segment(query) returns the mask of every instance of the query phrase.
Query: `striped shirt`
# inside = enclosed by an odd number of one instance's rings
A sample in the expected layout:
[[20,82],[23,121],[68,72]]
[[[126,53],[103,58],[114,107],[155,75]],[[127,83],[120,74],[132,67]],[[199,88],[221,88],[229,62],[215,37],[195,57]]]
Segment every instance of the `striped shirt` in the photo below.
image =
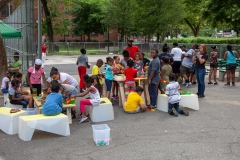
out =
[[166,87],[166,91],[165,94],[168,95],[168,102],[172,104],[177,103],[180,101],[181,97],[178,91],[178,88],[180,88],[180,86],[178,82],[175,82],[174,81],[170,82]]

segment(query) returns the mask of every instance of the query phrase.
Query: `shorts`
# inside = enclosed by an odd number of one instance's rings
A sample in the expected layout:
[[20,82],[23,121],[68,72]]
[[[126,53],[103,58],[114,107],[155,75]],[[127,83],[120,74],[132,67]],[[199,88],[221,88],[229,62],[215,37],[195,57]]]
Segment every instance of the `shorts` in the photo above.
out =
[[74,89],[69,95],[70,99],[71,97],[72,96],[78,94],[78,91],[75,87]]
[[226,64],[226,70],[235,70],[237,66],[236,62],[235,64]]
[[13,104],[19,105],[23,105],[23,108],[27,108],[28,102],[28,100],[24,99],[22,100],[10,100],[10,103]]
[[106,89],[107,92],[110,92],[111,90],[112,84],[112,80],[105,79]]
[[173,73],[177,73],[180,74],[180,71],[181,61],[174,61],[173,66],[172,64],[172,69]]
[[195,64],[193,64],[189,71],[191,71],[189,72],[195,74]]
[[218,63],[210,63],[210,67],[213,68],[217,68],[218,67]]
[[[39,96],[41,94],[42,90],[41,84],[32,84],[33,88],[36,88],[37,90],[37,96]],[[31,94],[33,94],[32,91],[31,89]]]
[[9,88],[2,88],[1,91],[5,94],[9,92],[8,89]]
[[189,73],[190,73],[190,68],[184,67],[186,66],[181,65],[180,70],[180,74],[181,76],[186,75]]

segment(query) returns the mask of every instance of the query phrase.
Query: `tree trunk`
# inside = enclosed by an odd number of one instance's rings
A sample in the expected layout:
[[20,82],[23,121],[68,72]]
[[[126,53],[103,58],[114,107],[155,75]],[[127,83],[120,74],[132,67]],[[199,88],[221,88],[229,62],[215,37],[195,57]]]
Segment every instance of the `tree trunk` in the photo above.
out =
[[2,80],[5,75],[5,73],[8,69],[7,62],[7,58],[5,49],[2,38],[0,35],[0,58],[1,56],[0,61],[0,79],[2,83]]
[[48,8],[48,4],[47,0],[41,0],[43,7],[45,15],[47,27],[48,29],[48,36],[49,40],[48,38],[49,46],[49,52],[53,52],[53,45],[52,47],[53,43],[51,42],[54,42],[53,35],[54,34],[53,30],[52,21],[49,9]]
[[157,36],[157,41],[159,44],[160,38],[160,33],[158,31]]
[[162,43],[164,40],[164,36],[165,38],[164,32],[163,30],[162,35]]
[[200,22],[198,22],[198,24],[196,26],[190,23],[190,21],[188,21],[185,17],[184,20],[186,23],[191,29],[195,37],[197,37],[199,33],[201,23],[200,25]]
[[91,38],[89,37],[91,37],[89,32],[87,35],[87,41],[90,42],[91,40]]
[[172,29],[173,28],[171,24],[170,29],[170,39],[172,39],[173,38]]
[[124,28],[122,28],[121,31],[121,40],[119,41],[124,42]]

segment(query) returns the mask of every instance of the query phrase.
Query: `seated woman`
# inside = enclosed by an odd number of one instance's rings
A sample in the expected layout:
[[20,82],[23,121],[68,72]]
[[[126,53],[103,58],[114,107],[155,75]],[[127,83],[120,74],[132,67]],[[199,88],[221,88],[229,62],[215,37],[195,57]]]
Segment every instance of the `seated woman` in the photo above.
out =
[[62,95],[58,93],[60,89],[60,84],[58,83],[51,83],[51,91],[53,92],[46,97],[46,101],[42,110],[42,113],[47,116],[54,116],[60,114],[62,111]]
[[141,96],[143,92],[143,88],[139,86],[137,87],[136,87],[135,91],[130,93],[128,96],[127,102],[125,103],[124,110],[127,114],[128,113],[132,114],[144,111],[145,108],[147,108],[143,103],[142,97]]

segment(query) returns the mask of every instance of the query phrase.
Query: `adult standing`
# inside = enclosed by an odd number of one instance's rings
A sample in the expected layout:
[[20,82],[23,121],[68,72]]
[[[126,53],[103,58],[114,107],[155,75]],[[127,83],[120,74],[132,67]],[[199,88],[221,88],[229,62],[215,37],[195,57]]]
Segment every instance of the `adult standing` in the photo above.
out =
[[183,59],[182,63],[180,67],[180,75],[184,78],[186,83],[186,87],[188,87],[192,84],[189,82],[189,78],[190,70],[193,64],[192,59],[193,56],[195,52],[195,50],[197,46],[195,43],[190,50],[184,54],[182,54]]
[[234,47],[231,45],[227,45],[227,50],[229,50],[225,52],[224,56],[224,60],[226,60],[226,67],[227,79],[227,83],[224,85],[230,86],[230,73],[232,76],[232,86],[235,86],[235,72],[237,64],[236,61],[236,57],[238,60],[239,56],[238,54],[235,50],[234,52]]
[[84,75],[86,75],[87,68],[91,68],[90,67],[88,63],[88,57],[86,55],[86,51],[83,47],[80,51],[82,53],[78,58],[76,64],[77,66],[78,64],[78,70],[80,81],[80,86],[79,84],[80,92],[80,93],[84,92],[85,87],[84,84]]
[[206,96],[204,94],[205,88],[205,81],[204,83],[205,77],[205,72],[206,74],[205,65],[206,60],[207,62],[208,57],[207,53],[206,46],[205,44],[201,44],[199,47],[199,52],[195,53],[197,54],[193,56],[193,62],[196,62],[195,70],[198,83],[198,93],[197,91],[198,98],[202,98]]
[[151,57],[154,59],[150,62],[148,70],[148,82],[149,86],[148,87],[150,98],[151,103],[150,104],[149,108],[156,108],[157,94],[157,85],[159,84],[160,78],[160,62],[158,56],[158,50],[152,50],[151,53]]
[[217,70],[218,65],[217,56],[218,55],[217,52],[218,49],[217,46],[214,46],[210,47],[214,50],[210,53],[210,67],[209,80],[208,84],[213,84],[211,81],[212,73],[214,74],[214,85],[217,85],[218,84],[216,80]]
[[44,63],[46,59],[47,61],[47,56],[46,58],[47,52],[47,47],[45,41],[42,46],[42,62]]
[[182,50],[178,47],[178,43],[174,42],[176,43],[173,43],[173,47],[175,48],[172,48],[171,53],[171,54],[173,58],[174,62],[172,66],[173,73],[175,73],[176,77],[175,76],[175,81],[179,80],[178,79],[179,74],[180,74],[181,58],[182,54]]
[[137,46],[133,46],[132,42],[134,41],[130,39],[127,41],[128,46],[125,48],[125,49],[129,51],[130,56],[135,62],[135,53],[140,52],[140,50]]

